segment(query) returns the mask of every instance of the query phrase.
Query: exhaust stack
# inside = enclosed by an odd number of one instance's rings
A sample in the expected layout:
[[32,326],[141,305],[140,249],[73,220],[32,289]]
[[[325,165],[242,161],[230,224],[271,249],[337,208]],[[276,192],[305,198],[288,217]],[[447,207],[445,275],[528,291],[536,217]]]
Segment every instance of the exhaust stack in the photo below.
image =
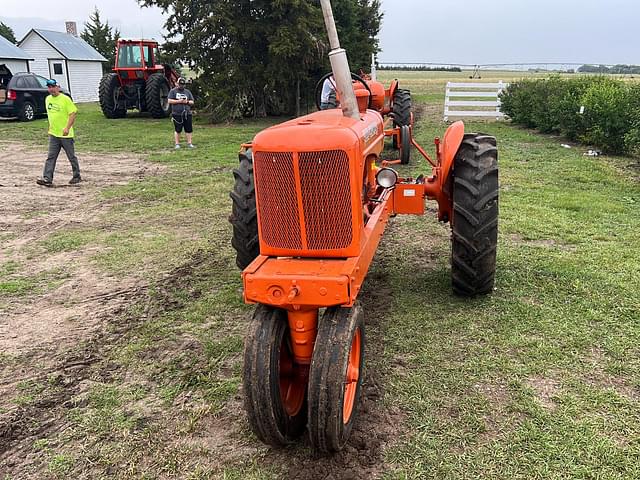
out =
[[360,115],[356,98],[353,87],[346,51],[340,47],[339,39],[336,28],[331,5],[329,0],[320,0],[331,49],[329,56],[330,61],[334,78],[336,82],[337,91],[344,116],[360,120]]

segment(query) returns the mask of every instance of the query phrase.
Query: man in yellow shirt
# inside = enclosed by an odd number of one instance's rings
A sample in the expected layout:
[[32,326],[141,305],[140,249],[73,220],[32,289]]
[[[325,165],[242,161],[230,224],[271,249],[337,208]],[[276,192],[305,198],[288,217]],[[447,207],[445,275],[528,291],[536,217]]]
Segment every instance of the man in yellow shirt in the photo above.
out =
[[49,142],[48,158],[45,163],[43,176],[36,181],[37,184],[49,187],[53,185],[53,177],[57,159],[61,149],[64,150],[71,164],[73,176],[69,183],[73,185],[81,182],[79,163],[74,150],[74,133],[73,126],[77,113],[77,108],[69,97],[60,92],[60,85],[54,80],[47,80],[47,86],[49,94],[46,98],[45,103],[47,111],[49,126],[48,130]]

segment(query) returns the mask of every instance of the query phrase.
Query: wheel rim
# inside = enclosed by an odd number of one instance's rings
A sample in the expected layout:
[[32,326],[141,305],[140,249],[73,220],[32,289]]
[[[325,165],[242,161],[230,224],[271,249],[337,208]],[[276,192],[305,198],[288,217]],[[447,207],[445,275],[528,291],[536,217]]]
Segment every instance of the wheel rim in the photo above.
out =
[[347,424],[351,418],[355,403],[358,385],[358,381],[360,377],[361,343],[361,333],[359,327],[355,333],[352,342],[347,365],[347,369],[345,377],[345,382],[343,406],[343,423]]
[[34,113],[33,107],[29,104],[25,106],[25,117],[29,120],[33,119]]
[[286,338],[284,338],[280,347],[279,380],[280,394],[283,406],[287,414],[292,417],[299,413],[304,403],[305,389],[306,385],[299,374],[299,367],[295,364]]

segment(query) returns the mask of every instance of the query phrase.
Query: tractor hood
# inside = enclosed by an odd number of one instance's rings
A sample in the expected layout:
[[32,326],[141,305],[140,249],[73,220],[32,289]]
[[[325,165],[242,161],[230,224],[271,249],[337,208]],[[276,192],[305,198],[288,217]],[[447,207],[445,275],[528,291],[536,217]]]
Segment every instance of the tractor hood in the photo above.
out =
[[343,116],[341,109],[331,109],[310,114],[269,128],[257,134],[252,143],[254,151],[269,151],[274,152],[299,151],[351,150],[359,146],[361,151],[368,149],[370,145],[380,140],[383,133],[383,120],[379,113],[369,110],[357,120]]

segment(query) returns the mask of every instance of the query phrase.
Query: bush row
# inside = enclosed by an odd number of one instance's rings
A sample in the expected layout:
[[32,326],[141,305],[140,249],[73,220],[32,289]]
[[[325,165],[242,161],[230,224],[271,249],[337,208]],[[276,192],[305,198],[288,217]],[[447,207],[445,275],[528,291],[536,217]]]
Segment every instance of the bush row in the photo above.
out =
[[[512,83],[502,95],[502,111],[516,123],[531,128],[535,128],[544,133],[560,133],[571,139],[591,145],[610,153],[640,154],[640,84],[626,82],[602,76],[589,76],[567,79],[557,75],[546,79],[526,79]],[[582,106],[585,112],[580,113]]]

